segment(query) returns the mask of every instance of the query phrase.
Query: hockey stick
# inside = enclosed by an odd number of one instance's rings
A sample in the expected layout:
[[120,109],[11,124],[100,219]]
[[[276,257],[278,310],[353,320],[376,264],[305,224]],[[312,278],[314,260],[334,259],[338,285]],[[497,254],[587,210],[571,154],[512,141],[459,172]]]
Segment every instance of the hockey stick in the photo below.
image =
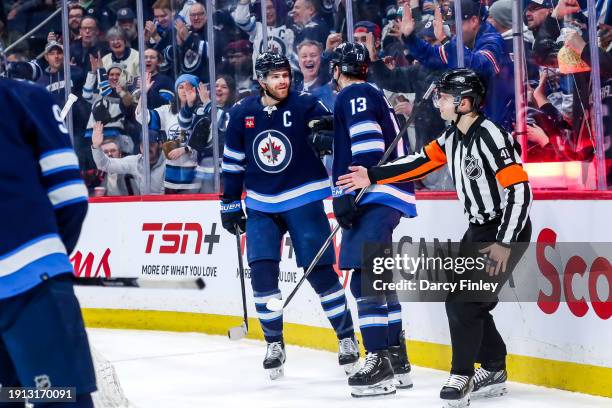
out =
[[[304,274],[296,286],[285,300],[276,298],[272,298],[267,302],[266,307],[272,311],[279,311],[285,308],[290,302],[306,279],[310,274],[333,240],[340,228],[340,224],[336,224],[331,233],[315,256]],[[385,163],[403,136],[414,119],[415,113],[424,101],[428,100],[435,87],[435,82],[432,82],[422,99],[416,103],[404,126],[397,135],[391,144],[384,153],[377,165],[379,166]],[[361,190],[354,200],[356,205],[362,197],[370,187]]]
[[247,336],[248,330],[248,319],[246,299],[245,286],[245,276],[244,271],[240,237],[241,233],[240,229],[236,225],[236,241],[238,256],[239,269],[241,288],[242,293],[243,315],[243,323],[239,326],[228,329],[228,337],[232,340],[239,340]]
[[73,104],[78,100],[77,96],[71,93],[68,97],[68,98],[63,108],[60,113],[60,116],[62,120],[66,120],[65,119]]

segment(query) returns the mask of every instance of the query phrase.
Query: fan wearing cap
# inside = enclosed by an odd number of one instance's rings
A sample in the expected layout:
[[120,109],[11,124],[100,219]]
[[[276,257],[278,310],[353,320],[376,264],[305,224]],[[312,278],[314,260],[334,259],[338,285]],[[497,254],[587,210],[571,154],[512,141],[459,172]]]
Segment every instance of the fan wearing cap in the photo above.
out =
[[[417,153],[399,158],[381,166],[370,167],[352,166],[349,174],[339,177],[338,185],[348,193],[371,185],[375,188],[385,184],[419,179],[447,164],[452,174],[458,196],[470,224],[461,242],[460,256],[476,260],[484,258],[480,266],[470,270],[456,271],[451,280],[478,279],[498,283],[494,292],[458,289],[448,293],[445,304],[451,336],[452,354],[451,372],[439,395],[447,407],[459,408],[468,406],[472,392],[476,396],[500,396],[506,393],[506,347],[490,313],[497,303],[497,296],[527,247],[515,243],[529,242],[531,234],[530,209],[533,197],[527,174],[521,166],[520,148],[511,135],[481,113],[481,106],[487,90],[478,75],[471,69],[460,68],[448,71],[439,79],[434,95],[434,101],[442,118],[452,123],[441,135]],[[482,364],[476,372],[474,366],[477,361]]]
[[556,68],[558,64],[557,54],[560,48],[555,42],[560,35],[563,24],[564,17],[580,11],[580,7],[577,0],[560,0],[554,5],[553,0],[524,0],[524,11],[523,20],[527,27],[533,34],[534,38],[533,49],[533,57],[535,62],[539,65]]
[[[511,130],[512,116],[512,109],[514,105],[514,81],[513,64],[508,54],[504,49],[504,42],[501,36],[487,21],[487,8],[478,0],[461,0],[462,18],[462,29],[464,45],[464,58],[465,66],[470,68],[477,72],[488,86],[489,98],[485,100],[484,111],[489,118]],[[406,9],[400,24],[400,31],[403,37],[405,45],[413,57],[430,69],[449,69],[458,67],[456,37],[450,38],[444,38],[444,34],[440,32],[441,45],[431,45],[419,38],[415,30],[415,23],[410,10]],[[442,17],[440,11],[436,8],[435,17],[436,25],[442,28]],[[447,22],[452,23],[455,17],[448,17]],[[451,6],[448,11],[453,11],[455,6]]]
[[224,51],[224,57],[225,63],[220,67],[219,71],[234,77],[237,87],[240,91],[244,90],[248,90],[256,88],[256,82],[253,77],[253,67],[251,63],[253,51],[252,44],[249,40],[246,40],[231,41],[226,47]]
[[116,27],[122,29],[125,33],[127,42],[133,49],[138,50],[138,35],[136,23],[136,16],[133,10],[129,8],[122,8],[117,11],[116,16]]
[[[164,183],[167,194],[189,193],[197,192],[200,186],[199,182],[196,178],[197,152],[188,146],[191,134],[187,130],[191,122],[183,117],[181,113],[184,108],[194,109],[198,101],[197,91],[200,85],[200,81],[195,75],[183,74],[175,82],[175,95],[171,104],[166,104],[154,109],[148,109],[147,122],[150,128],[157,129],[164,132],[167,140],[162,148],[167,159],[165,179]],[[136,111],[136,119],[140,124],[142,104],[140,99]],[[145,81],[145,89],[148,91],[154,85],[152,80],[149,76]]]
[[[64,58],[63,47],[59,42],[50,42],[45,46],[44,58],[48,65],[42,72],[36,83],[45,87],[54,97],[59,106],[65,102]],[[71,92],[77,95],[81,93],[84,80],[84,74],[82,69],[76,66],[72,66],[70,71],[71,77]]]
[[[512,25],[512,16],[513,0],[497,0],[489,9],[489,16],[487,20],[500,34],[504,41],[504,48],[505,52],[512,56],[514,52],[514,48],[513,41],[514,41]],[[525,59],[527,64],[527,76],[530,80],[537,81],[538,77],[538,67],[535,62],[532,48],[534,41],[533,35],[526,25],[523,25]]]
[[[142,152],[145,147],[141,141],[140,146],[140,154],[131,154],[124,157],[116,158],[110,157],[104,153],[101,146],[110,140],[104,137],[103,131],[104,125],[100,122],[96,122],[93,127],[92,140],[92,144],[91,148],[94,161],[98,169],[103,171],[110,175],[132,175],[137,183],[131,183],[130,185],[136,184],[133,193],[135,195],[139,195],[145,190],[144,185],[144,172],[145,164]],[[166,161],[162,151],[162,136],[157,130],[149,129],[149,147],[150,189],[150,193],[155,195],[164,194],[164,177],[166,170]]]

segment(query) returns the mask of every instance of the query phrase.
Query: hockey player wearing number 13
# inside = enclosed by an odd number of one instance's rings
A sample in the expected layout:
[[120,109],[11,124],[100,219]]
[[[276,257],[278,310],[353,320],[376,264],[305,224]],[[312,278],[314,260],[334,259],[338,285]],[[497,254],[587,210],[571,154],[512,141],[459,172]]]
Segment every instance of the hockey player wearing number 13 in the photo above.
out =
[[[360,327],[367,355],[363,368],[348,379],[354,397],[361,397],[395,393],[397,388],[411,388],[412,384],[409,374],[411,368],[407,355],[401,316],[401,307],[395,292],[377,293],[373,295],[362,292],[362,275],[371,273],[363,267],[367,260],[361,258],[366,244],[391,246],[393,232],[402,217],[416,217],[414,190],[411,182],[376,187],[365,194],[356,207],[354,193],[342,194],[341,189],[334,189],[333,207],[336,218],[342,229],[342,238],[340,254],[340,269],[353,269],[351,291],[357,301]],[[377,164],[400,131],[393,109],[381,91],[373,85],[364,81],[367,75],[369,59],[368,51],[363,44],[342,43],[334,51],[331,61],[334,80],[340,90],[334,106],[334,149],[333,176],[334,180],[348,171],[349,166],[359,165],[369,167]],[[394,158],[405,154],[403,143],[398,143],[397,150],[389,157]]]
[[[267,342],[267,352],[263,364],[273,380],[282,375],[285,358],[282,311],[269,311],[265,305],[270,298],[281,298],[279,287],[279,267],[282,239],[286,232],[290,234],[298,266],[307,268],[331,232],[322,200],[331,195],[331,185],[324,166],[309,143],[309,122],[329,113],[323,104],[312,96],[291,91],[291,72],[288,58],[276,53],[264,52],[257,57],[255,67],[262,94],[244,99],[232,108],[226,134],[222,166],[224,186],[221,207],[222,226],[231,233],[247,231],[247,257],[251,272],[251,281],[257,313]],[[344,290],[333,267],[335,260],[333,249],[329,247],[308,277],[309,282],[319,296],[321,304],[339,340],[339,363],[350,373],[359,358],[350,311],[347,306]],[[246,221],[241,202],[243,183],[246,189]]]
[[[440,111],[442,119],[453,122],[440,137],[428,144],[418,153],[400,158],[381,166],[353,166],[348,169],[352,172],[339,177],[337,184],[347,193],[373,184],[375,188],[388,183],[418,179],[448,164],[459,197],[470,223],[461,243],[459,256],[486,256],[486,270],[477,270],[453,277],[480,279],[488,278],[498,282],[499,291],[521,258],[531,237],[531,225],[529,214],[532,201],[532,194],[527,175],[521,165],[519,148],[509,134],[499,126],[487,119],[480,111],[486,90],[478,75],[470,69],[461,68],[448,71],[440,79],[434,94],[434,104]],[[449,294],[445,303],[451,336],[452,354],[451,375],[439,394],[447,406],[457,408],[469,405],[470,397],[500,396],[506,393],[506,347],[490,312],[497,304],[497,292],[485,298],[460,290]],[[481,367],[475,371],[474,362],[481,362]]]

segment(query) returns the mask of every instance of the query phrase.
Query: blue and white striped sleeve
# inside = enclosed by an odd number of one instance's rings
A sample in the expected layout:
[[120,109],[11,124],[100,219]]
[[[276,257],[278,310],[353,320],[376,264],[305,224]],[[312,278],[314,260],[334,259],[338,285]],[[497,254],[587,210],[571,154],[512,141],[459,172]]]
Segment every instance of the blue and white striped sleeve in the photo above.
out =
[[[65,125],[60,116],[60,109],[54,102],[51,95],[45,89],[29,89],[26,95],[21,95],[22,105],[28,113],[30,120],[26,128],[33,136],[34,144],[33,148],[38,157],[40,172],[41,182],[47,192],[47,197],[53,207],[59,232],[68,254],[74,249],[80,233],[82,223],[86,215],[88,204],[88,191],[81,178],[78,160],[73,148]],[[36,100],[36,104],[27,103],[32,100]]]

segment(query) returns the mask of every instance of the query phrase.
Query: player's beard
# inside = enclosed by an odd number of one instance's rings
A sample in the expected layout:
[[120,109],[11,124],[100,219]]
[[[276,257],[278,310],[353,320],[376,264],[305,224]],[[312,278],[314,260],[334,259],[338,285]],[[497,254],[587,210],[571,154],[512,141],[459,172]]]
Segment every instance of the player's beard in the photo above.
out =
[[275,100],[280,101],[281,101],[287,98],[290,90],[291,85],[289,82],[289,84],[286,88],[281,91],[283,93],[282,95],[278,92],[272,91],[270,87],[266,86],[266,87],[265,91],[266,95]]

